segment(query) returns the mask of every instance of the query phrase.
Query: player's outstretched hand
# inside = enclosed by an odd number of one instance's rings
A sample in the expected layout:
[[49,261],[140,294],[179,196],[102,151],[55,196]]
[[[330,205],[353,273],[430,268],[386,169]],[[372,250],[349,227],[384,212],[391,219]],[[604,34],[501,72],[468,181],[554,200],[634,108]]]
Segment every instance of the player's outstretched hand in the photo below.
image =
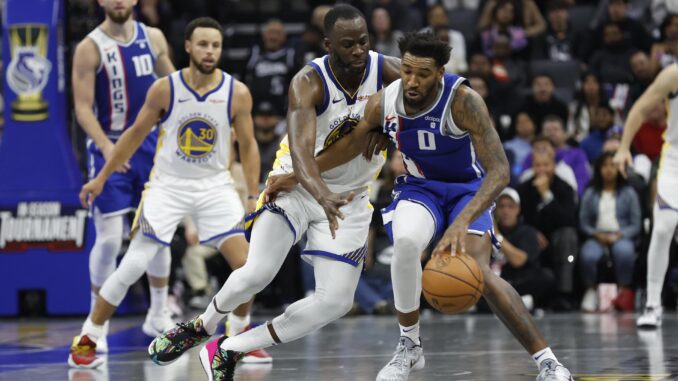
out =
[[344,214],[338,209],[352,201],[355,195],[352,191],[349,195],[342,195],[330,192],[317,200],[318,202],[324,210],[328,220],[331,234],[334,240],[336,237],[336,231],[338,228],[338,219],[344,219]]
[[367,140],[367,144],[363,153],[363,157],[367,160],[371,160],[373,155],[379,153],[387,148],[390,141],[389,137],[383,133],[376,131],[371,131],[366,135]]
[[448,227],[443,236],[436,246],[431,256],[436,256],[449,251],[453,257],[458,253],[466,253],[465,242],[466,244],[466,237],[468,233],[468,224],[456,220]]
[[620,172],[624,178],[628,178],[627,168],[633,165],[633,161],[632,156],[629,149],[627,148],[620,147],[615,154],[613,158],[613,162]]
[[286,174],[269,176],[266,183],[265,194],[265,202],[270,202],[274,201],[277,197],[279,193],[284,192],[289,192],[296,186],[298,182],[294,173]]
[[106,181],[102,181],[97,177],[83,185],[79,197],[80,201],[83,208],[89,208],[93,203],[95,199],[102,191]]

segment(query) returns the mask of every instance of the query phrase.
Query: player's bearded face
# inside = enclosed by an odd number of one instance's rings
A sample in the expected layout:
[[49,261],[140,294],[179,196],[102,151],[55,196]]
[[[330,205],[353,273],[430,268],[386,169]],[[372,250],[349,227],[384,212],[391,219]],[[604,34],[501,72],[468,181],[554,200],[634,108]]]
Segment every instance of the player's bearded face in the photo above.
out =
[[211,74],[218,66],[222,50],[222,38],[221,34],[218,30],[211,28],[199,28],[195,29],[190,41],[186,41],[186,49],[190,57],[191,63],[197,70],[203,74]]
[[437,95],[438,85],[440,83],[444,69],[437,66],[433,58],[412,56],[410,53],[405,53],[401,62],[400,72],[402,81],[404,102],[411,107],[419,107],[431,105]]
[[357,75],[362,75],[366,66],[369,49],[369,36],[365,20],[361,18],[353,19],[339,19],[335,24],[326,44],[332,58],[332,62],[336,69],[337,69]]
[[108,1],[104,6],[105,12],[109,19],[115,23],[122,24],[126,22],[130,17],[132,13],[134,5],[137,2],[126,0],[128,1]]

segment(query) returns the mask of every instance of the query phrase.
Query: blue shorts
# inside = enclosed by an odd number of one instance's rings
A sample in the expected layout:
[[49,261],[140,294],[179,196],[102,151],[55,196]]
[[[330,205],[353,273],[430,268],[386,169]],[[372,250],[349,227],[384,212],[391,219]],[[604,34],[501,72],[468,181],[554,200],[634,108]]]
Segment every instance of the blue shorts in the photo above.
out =
[[[407,200],[421,205],[429,211],[435,223],[435,231],[432,242],[441,237],[447,227],[452,224],[454,220],[473,197],[481,186],[483,178],[464,183],[450,183],[418,178],[411,176],[401,176],[396,179],[393,194],[393,202],[381,211],[386,232],[393,243],[392,228],[392,214],[400,201]],[[483,235],[489,231],[494,246],[498,245],[494,232],[494,226],[492,216],[494,204],[469,225],[468,230],[470,234]]]
[[[141,198],[141,194],[152,170],[155,150],[149,148],[154,147],[152,141],[158,140],[153,136],[149,136],[144,142],[138,151],[134,154],[130,160],[130,170],[125,173],[114,172],[107,181],[102,192],[94,201],[94,205],[104,216],[120,214],[136,210]],[[88,173],[90,179],[94,178],[104,166],[105,160],[100,150],[92,143],[88,150]]]

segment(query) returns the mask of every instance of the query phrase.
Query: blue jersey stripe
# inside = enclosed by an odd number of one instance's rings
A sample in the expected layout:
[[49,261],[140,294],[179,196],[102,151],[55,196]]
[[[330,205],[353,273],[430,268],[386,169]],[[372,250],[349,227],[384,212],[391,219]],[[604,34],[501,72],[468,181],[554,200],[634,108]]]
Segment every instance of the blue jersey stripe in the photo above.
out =
[[324,98],[323,103],[320,107],[316,107],[316,114],[319,115],[323,114],[329,105],[329,89],[325,81],[323,73],[321,69],[317,64],[313,62],[307,63],[316,71],[320,78],[323,84],[324,92]]

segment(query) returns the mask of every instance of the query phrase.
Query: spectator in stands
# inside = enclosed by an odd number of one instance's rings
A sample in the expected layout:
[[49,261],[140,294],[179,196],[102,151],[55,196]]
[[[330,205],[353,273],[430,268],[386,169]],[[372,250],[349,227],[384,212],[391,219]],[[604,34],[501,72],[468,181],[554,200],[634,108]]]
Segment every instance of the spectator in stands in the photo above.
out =
[[371,45],[374,50],[385,55],[392,56],[400,56],[398,45],[398,40],[404,35],[400,30],[393,30],[390,16],[385,8],[375,8],[372,12],[370,20],[371,20]]
[[553,309],[568,310],[572,308],[570,297],[574,288],[573,275],[574,261],[578,246],[575,192],[568,184],[555,175],[555,154],[551,151],[534,151],[533,164],[534,175],[519,186],[519,191],[524,222],[536,227],[538,231],[538,242],[540,250],[546,250],[546,256],[545,260],[556,275],[558,296],[554,301]]
[[169,2],[160,0],[139,0],[138,4],[139,10],[138,17],[140,21],[149,26],[156,27],[162,30],[164,34],[168,34],[171,28],[172,14],[172,9]]
[[303,65],[313,60],[326,54],[326,51],[324,47],[324,37],[323,24],[325,15],[332,7],[325,5],[321,5],[314,8],[309,22],[306,26],[299,40],[294,45],[296,56],[295,62],[301,65]]
[[629,12],[628,0],[608,0],[607,8],[608,20],[618,24],[622,30],[624,39],[628,45],[649,53],[653,40],[648,30],[641,22],[630,17]]
[[661,153],[663,142],[663,135],[667,127],[666,110],[666,106],[663,101],[657,103],[647,114],[646,119],[642,124],[638,132],[635,136],[633,142],[633,146],[637,153],[646,155],[652,162],[657,161]]
[[614,153],[604,153],[596,161],[592,186],[587,189],[582,200],[579,215],[580,228],[586,239],[580,254],[580,268],[587,290],[582,303],[582,309],[588,311],[596,311],[596,292],[594,288],[598,281],[598,263],[604,255],[612,255],[614,263],[617,283],[621,287],[617,297],[613,302],[617,309],[624,311],[634,311],[634,294],[631,288],[634,270],[635,255],[635,241],[641,230],[641,210],[639,201],[635,192],[625,181],[612,161]]
[[[402,31],[409,31],[418,30],[423,27],[422,22],[423,18],[418,8],[410,5],[411,1],[407,0],[373,0],[368,2],[366,1],[362,3],[369,3],[368,7],[361,7],[356,4],[353,4],[361,8],[365,8],[365,14],[369,15],[372,13],[372,9],[379,7],[387,10],[392,20],[392,24]],[[337,3],[337,1],[332,1],[329,3]],[[360,2],[351,1],[354,3],[358,3]],[[325,0],[326,3],[330,2]]]
[[469,62],[469,67],[468,76],[478,76],[482,78],[487,81],[489,81],[492,74],[491,71],[490,59],[485,55],[481,53],[475,53],[470,56]]
[[[546,30],[546,23],[541,13],[534,0],[513,0],[516,18],[515,16],[516,25],[521,26],[525,31],[527,37],[532,38],[537,36]],[[502,0],[488,0],[485,4],[482,13],[478,22],[478,27],[481,31],[490,27],[493,23],[493,14],[496,7]]]
[[625,111],[625,115],[627,113],[635,102],[649,86],[655,78],[656,71],[653,67],[649,57],[644,51],[637,51],[630,56],[630,64],[633,76],[633,80],[630,86],[628,98]]
[[665,21],[668,16],[678,14],[678,2],[671,0],[652,0],[651,11],[654,24],[660,28],[660,30]]
[[581,142],[588,135],[590,127],[590,120],[591,110],[595,109],[599,106],[608,102],[602,87],[597,76],[591,72],[584,72],[581,76],[579,83],[579,89],[575,95],[575,100],[570,109],[570,117],[568,125],[568,135],[577,142]]
[[478,10],[481,2],[480,0],[446,0],[441,3],[447,11],[453,11],[459,9]]
[[603,37],[603,44],[602,49],[598,50],[591,58],[590,63],[590,70],[597,75],[603,84],[610,84],[631,83],[633,78],[630,62],[630,58],[635,49],[625,40],[622,29],[617,22],[609,21],[604,24],[602,29]]
[[515,24],[515,4],[510,0],[499,0],[496,5],[492,13],[492,22],[481,34],[483,52],[489,57],[495,57],[494,44],[494,40],[501,34],[509,35],[511,50],[515,53],[524,52],[528,45],[528,41],[526,33],[523,27]]
[[[678,57],[678,14],[674,13],[672,14],[667,14],[663,20],[659,28],[660,33],[660,37],[658,41],[652,45],[650,57],[652,62],[653,70],[657,72],[668,65],[676,62],[676,57]],[[678,3],[676,3],[677,7],[678,9]]]
[[543,135],[551,141],[556,151],[556,162],[562,161],[569,165],[573,170],[577,181],[577,193],[580,197],[588,185],[591,176],[590,169],[586,154],[581,148],[569,146],[567,142],[567,136],[563,120],[554,115],[549,115],[544,120],[542,129]]
[[591,110],[591,122],[589,135],[581,142],[580,146],[586,153],[589,163],[593,164],[601,153],[603,144],[613,130],[614,122],[614,110],[607,104],[603,104],[594,109]]
[[[537,135],[532,142],[532,149],[525,159],[523,163],[522,171],[518,179],[521,184],[529,180],[534,175],[533,164],[533,157],[535,153],[540,152],[552,153],[554,156],[556,151],[552,141],[543,135]],[[577,179],[573,169],[566,163],[556,157],[555,175],[569,185],[576,194],[578,187]]]
[[577,58],[579,46],[578,42],[580,38],[572,29],[569,22],[569,6],[565,0],[553,0],[549,3],[547,16],[548,24],[546,32],[535,37],[532,46],[532,59],[547,59],[553,61],[569,61]]
[[550,270],[542,267],[540,259],[541,254],[538,243],[537,231],[533,226],[523,223],[520,218],[521,205],[519,193],[514,188],[507,188],[502,191],[497,200],[497,205],[495,213],[496,229],[501,242],[501,253],[505,262],[501,268],[501,276],[515,288],[529,307],[528,300],[534,299],[534,306],[545,307],[555,284],[555,277]]
[[279,145],[285,130],[285,119],[281,117],[281,111],[274,109],[273,105],[269,102],[259,102],[254,109],[253,116],[254,131],[261,159],[260,183],[263,184],[272,168]]
[[509,84],[515,87],[523,87],[526,81],[526,71],[524,63],[512,57],[511,37],[505,32],[500,32],[493,38],[492,49],[494,56],[491,60],[492,74],[495,81],[501,83]]
[[284,26],[280,20],[271,19],[264,26],[262,32],[262,46],[257,45],[252,48],[247,64],[244,79],[250,90],[255,104],[261,102],[270,102],[276,110],[286,110],[286,95],[291,76],[296,72],[295,53],[294,49],[285,46],[287,37]]
[[427,26],[423,31],[430,31],[436,35],[440,40],[448,44],[452,49],[448,63],[445,66],[446,71],[452,73],[462,73],[467,71],[468,67],[466,57],[466,43],[464,37],[461,32],[455,30],[450,27],[449,19],[445,10],[442,6],[438,4],[430,7],[427,12]]
[[537,134],[541,134],[541,127],[545,116],[550,115],[555,115],[566,121],[568,117],[568,108],[566,104],[557,98],[554,94],[554,86],[552,78],[546,74],[537,74],[532,81],[532,92],[531,96],[527,98],[522,107],[521,111],[526,112],[532,117],[537,127]]
[[516,184],[518,178],[522,172],[523,168],[523,164],[530,153],[532,148],[532,142],[535,137],[535,125],[530,115],[524,112],[519,112],[514,119],[514,125],[515,137],[509,140],[504,142],[503,146],[507,153],[510,152],[513,160],[509,160],[509,164],[510,164],[512,184]]

